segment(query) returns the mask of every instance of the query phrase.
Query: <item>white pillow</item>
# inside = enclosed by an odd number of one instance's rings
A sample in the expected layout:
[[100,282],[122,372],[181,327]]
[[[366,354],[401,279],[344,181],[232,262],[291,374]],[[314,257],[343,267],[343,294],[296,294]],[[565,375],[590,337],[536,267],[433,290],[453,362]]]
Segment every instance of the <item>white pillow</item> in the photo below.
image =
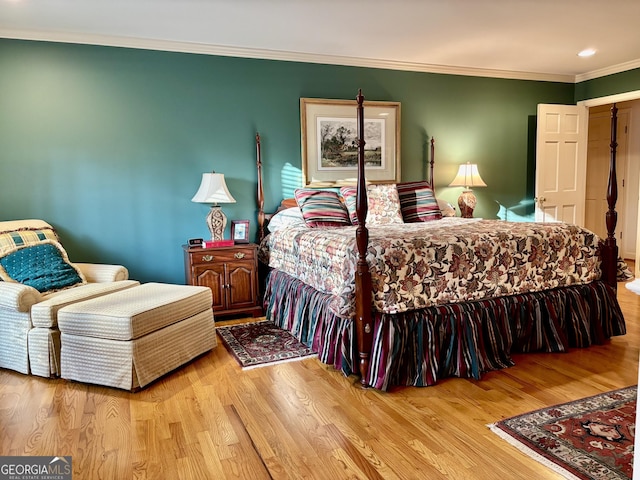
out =
[[455,207],[445,200],[437,199],[438,205],[441,211],[443,217],[451,217],[456,216],[456,212]]
[[271,233],[281,229],[293,226],[305,225],[302,213],[299,207],[291,207],[280,211],[273,215],[267,225],[267,228]]

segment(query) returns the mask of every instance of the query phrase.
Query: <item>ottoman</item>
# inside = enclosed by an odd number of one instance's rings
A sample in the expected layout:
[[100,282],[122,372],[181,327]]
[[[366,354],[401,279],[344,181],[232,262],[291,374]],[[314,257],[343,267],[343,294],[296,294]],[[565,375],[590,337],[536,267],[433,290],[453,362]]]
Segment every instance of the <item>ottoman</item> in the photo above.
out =
[[60,375],[60,334],[57,324],[57,316],[60,309],[74,303],[87,300],[128,288],[139,285],[139,281],[129,280],[111,282],[91,283],[56,292],[50,295],[42,295],[43,300],[31,306],[31,321],[33,326],[28,333],[28,347],[30,368],[33,375],[48,377]]
[[61,378],[131,390],[145,386],[154,380],[184,364],[195,357],[213,349],[217,344],[212,308],[212,295],[209,287],[148,283],[67,306],[58,311],[58,327],[61,333]]

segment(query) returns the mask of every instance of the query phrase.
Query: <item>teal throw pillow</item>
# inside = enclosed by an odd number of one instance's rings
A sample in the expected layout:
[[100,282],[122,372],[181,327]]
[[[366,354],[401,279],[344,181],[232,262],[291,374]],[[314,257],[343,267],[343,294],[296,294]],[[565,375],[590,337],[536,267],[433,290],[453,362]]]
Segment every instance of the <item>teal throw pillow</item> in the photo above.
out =
[[48,241],[42,243],[20,248],[13,251],[0,258],[0,277],[6,281],[11,281],[31,286],[41,292],[63,289],[81,283],[85,283],[85,279],[75,265],[69,262],[65,250],[56,242]]

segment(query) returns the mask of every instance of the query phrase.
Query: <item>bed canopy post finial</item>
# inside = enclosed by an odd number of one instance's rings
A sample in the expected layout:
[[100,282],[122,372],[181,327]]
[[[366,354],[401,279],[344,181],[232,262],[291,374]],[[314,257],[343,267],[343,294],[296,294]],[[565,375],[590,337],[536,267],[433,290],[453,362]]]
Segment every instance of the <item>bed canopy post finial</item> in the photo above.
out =
[[257,215],[258,219],[258,244],[265,237],[265,226],[264,197],[262,179],[262,172],[261,149],[260,137],[259,133],[256,133],[257,168],[257,199],[258,211]]
[[355,287],[356,307],[355,316],[359,355],[359,368],[362,386],[368,386],[368,374],[371,350],[373,330],[372,321],[372,291],[371,276],[366,257],[369,238],[368,230],[366,226],[366,220],[368,209],[367,189],[365,176],[364,135],[364,116],[363,109],[364,97],[360,89],[356,98],[357,102],[357,129],[358,161],[356,207],[358,222],[356,233],[356,244],[358,252]]
[[615,290],[617,287],[617,269],[618,247],[616,242],[615,233],[617,222],[617,213],[615,209],[618,196],[617,175],[616,171],[617,141],[617,115],[618,109],[615,102],[611,108],[611,132],[609,176],[608,180],[607,197],[608,208],[605,219],[606,221],[607,237],[602,248],[602,273],[604,282],[611,286]]

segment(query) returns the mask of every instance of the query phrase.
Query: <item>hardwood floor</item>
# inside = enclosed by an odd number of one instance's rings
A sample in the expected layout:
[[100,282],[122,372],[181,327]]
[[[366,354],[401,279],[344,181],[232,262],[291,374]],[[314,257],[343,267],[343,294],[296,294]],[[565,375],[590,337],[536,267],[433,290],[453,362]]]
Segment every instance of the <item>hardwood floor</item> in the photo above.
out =
[[640,297],[620,285],[618,296],[627,322],[628,333],[605,344],[563,354],[517,354],[515,367],[485,374],[482,380],[447,379],[432,387],[400,389],[389,394],[360,388],[342,374],[312,359],[242,372],[221,343],[211,352],[137,393],[52,379],[27,376],[0,369],[0,455],[72,455],[74,479],[293,479],[306,478],[329,479],[557,479],[562,478],[497,437],[485,425],[499,419],[602,392],[637,384],[640,329]]

